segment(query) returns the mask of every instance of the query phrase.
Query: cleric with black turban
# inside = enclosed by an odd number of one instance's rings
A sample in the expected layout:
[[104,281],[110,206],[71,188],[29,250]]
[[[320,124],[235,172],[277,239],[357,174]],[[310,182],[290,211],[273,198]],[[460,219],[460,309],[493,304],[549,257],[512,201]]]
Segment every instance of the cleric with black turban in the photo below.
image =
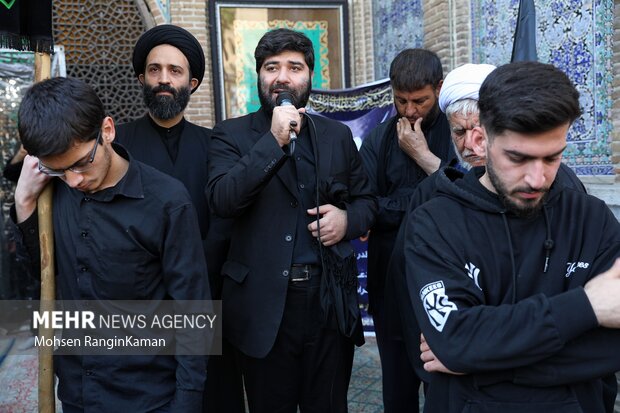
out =
[[198,81],[197,85],[191,90],[192,93],[196,90],[202,81],[205,69],[205,58],[203,50],[199,42],[191,33],[184,29],[174,25],[167,24],[154,27],[143,34],[139,39],[134,48],[132,60],[133,66],[136,76],[144,74],[148,53],[155,47],[162,44],[167,44],[175,47],[183,53],[189,62],[192,78],[196,78]]

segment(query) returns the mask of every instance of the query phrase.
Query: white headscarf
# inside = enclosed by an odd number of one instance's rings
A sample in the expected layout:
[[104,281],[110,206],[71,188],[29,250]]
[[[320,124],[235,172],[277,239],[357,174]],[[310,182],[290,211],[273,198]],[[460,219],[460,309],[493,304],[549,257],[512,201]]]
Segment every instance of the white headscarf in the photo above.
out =
[[445,113],[447,107],[454,102],[465,99],[471,99],[478,100],[478,93],[481,85],[486,78],[496,67],[488,64],[466,64],[451,71],[445,78],[440,91],[439,100],[439,104],[441,111]]

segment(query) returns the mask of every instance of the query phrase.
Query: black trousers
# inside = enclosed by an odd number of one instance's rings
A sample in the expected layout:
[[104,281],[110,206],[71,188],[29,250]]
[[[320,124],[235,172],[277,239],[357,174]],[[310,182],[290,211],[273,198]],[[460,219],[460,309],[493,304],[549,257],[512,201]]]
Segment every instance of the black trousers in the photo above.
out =
[[320,277],[314,277],[310,280],[289,284],[283,319],[273,348],[265,358],[259,359],[240,354],[241,363],[250,413],[296,413],[298,405],[301,413],[338,413],[347,412],[347,392],[352,368],[354,347],[351,340],[341,335],[337,330],[324,328],[319,309],[319,289]]
[[224,337],[222,340],[222,355],[209,356],[203,403],[203,413],[245,413],[245,406],[243,384],[241,371],[235,349]]
[[419,389],[421,382],[412,365],[403,339],[396,337],[389,332],[388,322],[395,322],[387,319],[384,297],[380,296],[373,301],[373,319],[378,349],[381,362],[382,374],[382,382],[384,413],[419,413]]

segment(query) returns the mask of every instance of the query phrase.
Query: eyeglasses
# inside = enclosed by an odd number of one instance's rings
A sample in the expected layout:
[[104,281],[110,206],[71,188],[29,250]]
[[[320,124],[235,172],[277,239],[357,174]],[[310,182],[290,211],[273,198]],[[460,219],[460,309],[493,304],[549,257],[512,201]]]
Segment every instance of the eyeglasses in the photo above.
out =
[[64,176],[66,171],[68,170],[74,173],[80,174],[85,172],[92,167],[93,162],[96,154],[97,148],[101,139],[101,130],[99,130],[94,146],[90,154],[87,159],[83,159],[78,161],[69,167],[64,169],[56,169],[50,168],[46,166],[39,160],[38,165],[38,170],[47,175],[56,177],[60,177]]

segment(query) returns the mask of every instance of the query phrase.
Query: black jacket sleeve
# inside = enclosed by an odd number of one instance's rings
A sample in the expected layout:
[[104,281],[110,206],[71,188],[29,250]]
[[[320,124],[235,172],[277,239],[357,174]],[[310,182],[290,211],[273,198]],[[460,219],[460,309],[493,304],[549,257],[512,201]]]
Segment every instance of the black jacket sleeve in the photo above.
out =
[[351,240],[365,235],[374,223],[377,216],[377,200],[371,189],[367,173],[363,166],[361,157],[354,142],[350,129],[345,126],[346,132],[345,142],[346,148],[345,156],[349,163],[349,201],[346,205],[347,217],[347,228],[344,240]]
[[378,157],[381,151],[381,144],[386,128],[387,122],[375,127],[364,140],[360,149],[360,155],[370,182],[370,186],[373,194],[377,195],[378,211],[374,228],[381,230],[396,230],[401,223],[414,189],[409,187],[402,188],[388,195],[383,195],[379,194],[378,183]]
[[[287,155],[278,144],[272,133],[268,131],[253,143],[239,142],[250,137],[246,136],[237,137],[226,121],[219,124],[214,128],[209,152],[210,165],[209,170],[209,180],[206,193],[210,205],[215,213],[220,217],[229,218],[239,216],[252,204],[263,189],[287,159]],[[247,144],[252,146],[246,148]]]
[[564,348],[552,356],[531,365],[515,369],[513,381],[515,384],[541,387],[562,385],[596,379],[620,371],[620,356],[618,350],[620,346],[620,330],[614,329],[597,328],[586,333],[567,343]]

